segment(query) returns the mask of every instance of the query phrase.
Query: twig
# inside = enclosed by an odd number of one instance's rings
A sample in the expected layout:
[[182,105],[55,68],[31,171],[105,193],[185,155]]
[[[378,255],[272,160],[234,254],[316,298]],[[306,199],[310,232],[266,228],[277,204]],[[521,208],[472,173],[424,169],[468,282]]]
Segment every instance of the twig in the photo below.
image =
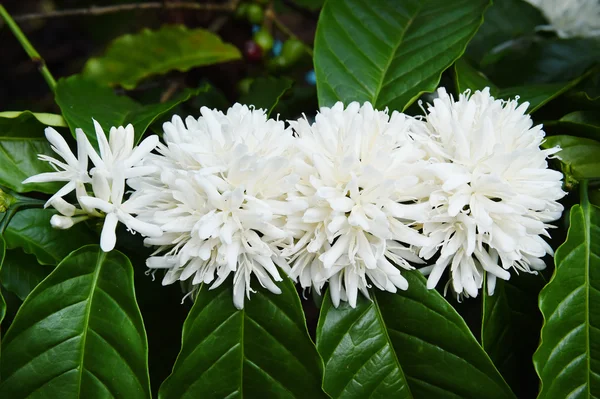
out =
[[29,41],[25,35],[4,7],[0,3],[0,15],[4,20],[23,48],[31,59],[36,65],[52,91],[55,91],[56,82],[54,78],[47,67],[45,62]]
[[15,16],[14,20],[21,21],[51,18],[55,18],[73,16],[96,16],[125,11],[156,9],[185,9],[192,10],[213,11],[230,12],[235,11],[240,0],[234,0],[221,4],[186,2],[151,2],[111,5],[112,6],[91,6],[87,8],[80,8],[38,13],[34,13]]

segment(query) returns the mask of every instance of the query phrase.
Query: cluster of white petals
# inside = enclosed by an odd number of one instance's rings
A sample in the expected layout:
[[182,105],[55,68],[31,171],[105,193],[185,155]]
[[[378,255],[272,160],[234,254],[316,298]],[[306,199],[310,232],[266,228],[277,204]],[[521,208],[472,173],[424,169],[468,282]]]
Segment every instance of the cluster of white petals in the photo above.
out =
[[562,173],[548,168],[547,157],[557,152],[558,148],[543,150],[539,148],[545,136],[540,125],[532,127],[532,120],[525,112],[529,104],[494,99],[487,88],[472,95],[465,93],[456,101],[442,88],[437,91],[438,96],[429,107],[425,123],[419,126],[431,139],[428,143],[434,156],[429,169],[436,182],[437,189],[431,193],[429,201],[434,210],[423,226],[423,231],[432,241],[418,252],[421,258],[429,259],[440,252],[435,264],[426,268],[424,272],[429,272],[428,288],[435,287],[446,268],[450,268],[452,288],[457,294],[475,297],[482,286],[484,275],[486,271],[489,294],[493,293],[497,277],[508,281],[510,277],[508,270],[512,268],[527,272],[543,269],[546,265],[540,258],[553,252],[542,236],[547,236],[548,223],[560,217],[563,207],[556,201],[565,195],[561,188]]
[[304,288],[312,286],[319,292],[325,283],[329,282],[330,295],[335,306],[342,300],[346,300],[355,307],[358,290],[368,297],[368,289],[371,283],[379,289],[394,292],[399,288],[405,290],[409,284],[395,265],[408,269],[412,268],[406,260],[420,262],[411,247],[424,245],[428,240],[413,227],[427,216],[429,189],[421,178],[428,155],[417,138],[413,136],[411,129],[416,120],[397,112],[389,113],[374,110],[369,102],[362,106],[355,102],[345,108],[341,102],[330,108],[322,108],[311,126],[304,118],[290,124],[298,136],[296,145],[301,155],[296,171],[300,176],[294,196],[307,204],[308,208],[288,218],[287,230],[294,232],[295,246],[283,252],[294,260],[291,277],[298,280]]
[[[545,134],[524,112],[529,104],[496,100],[485,90],[461,95],[457,102],[441,88],[424,118],[375,110],[370,103],[322,107],[312,124],[304,118],[286,123],[268,118],[264,111],[238,104],[223,112],[202,107],[200,118],[175,116],[164,125],[163,144],[154,135],[147,138],[135,149],[132,125],[111,129],[108,141],[99,125],[95,123],[100,155],[93,148],[82,131],[77,130],[78,156],[73,155],[63,138],[50,128],[45,132],[55,151],[65,162],[42,155],[57,171],[35,176],[25,182],[63,181],[67,184],[47,202],[61,212],[52,219],[55,227],[66,228],[89,217],[105,217],[101,240],[102,249],[109,252],[115,245],[115,227],[119,221],[145,236],[144,244],[156,248],[146,265],[153,271],[164,269],[163,285],[182,281],[194,294],[203,283],[214,289],[233,275],[233,302],[239,309],[254,291],[252,279],[273,293],[281,293],[277,283],[287,276],[320,294],[327,282],[334,306],[345,300],[354,308],[359,292],[368,297],[370,287],[392,292],[410,289],[400,270],[410,270],[428,260],[434,264],[419,269],[428,276],[428,288],[434,288],[447,271],[451,288],[459,296],[476,297],[487,274],[488,292],[493,293],[496,278],[509,279],[512,271],[534,272],[545,267],[541,258],[553,252],[542,236],[548,236],[548,223],[560,217],[563,208],[557,201],[563,196],[561,174],[548,168],[547,159],[559,149],[539,149]],[[61,198],[75,189],[78,208]],[[124,200],[126,184],[134,191]],[[88,172],[88,158],[95,166]]]
[[[95,131],[100,154],[95,150],[82,130],[76,128],[77,158],[72,152],[64,138],[55,130],[49,127],[44,132],[53,150],[63,161],[44,155],[39,156],[40,160],[47,161],[54,168],[55,172],[42,173],[26,179],[24,183],[60,181],[66,184],[46,202],[46,206],[53,206],[59,213],[51,217],[51,223],[54,228],[66,229],[91,217],[105,217],[100,243],[103,251],[111,251],[116,243],[116,227],[119,221],[126,225],[128,229],[150,237],[159,237],[163,232],[154,225],[141,222],[133,217],[140,205],[130,200],[122,202],[127,179],[149,173],[153,169],[139,166],[141,162],[156,146],[159,140],[156,135],[146,138],[138,147],[134,147],[134,130],[132,124],[125,127],[111,128],[108,139],[99,123],[94,120]],[[62,198],[75,190],[79,208]],[[88,171],[89,160],[93,162],[93,167]]]
[[525,0],[539,9],[551,25],[544,28],[555,31],[558,36],[562,38],[584,37],[600,37],[600,1],[596,0]]

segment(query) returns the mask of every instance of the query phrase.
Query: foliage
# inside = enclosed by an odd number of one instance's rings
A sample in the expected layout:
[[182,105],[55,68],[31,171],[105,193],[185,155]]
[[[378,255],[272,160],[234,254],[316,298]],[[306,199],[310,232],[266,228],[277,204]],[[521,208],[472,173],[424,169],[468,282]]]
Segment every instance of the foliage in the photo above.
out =
[[[600,210],[597,206],[600,174],[600,40],[596,38],[563,38],[539,28],[549,24],[542,12],[524,0],[307,0],[247,2],[133,4],[144,17],[140,26],[117,28],[118,14],[96,16],[97,7],[86,8],[85,28],[97,35],[87,59],[76,59],[63,68],[45,62],[0,4],[0,13],[13,33],[49,84],[45,100],[17,99],[0,109],[0,318],[1,325],[0,390],[1,398],[198,398],[269,397],[280,398],[583,398],[600,396]],[[234,102],[252,105],[279,119],[314,118],[316,106],[369,101],[376,108],[422,115],[421,102],[431,102],[439,85],[455,95],[488,87],[495,97],[529,102],[528,113],[547,133],[543,148],[561,147],[549,166],[564,173],[564,214],[547,240],[556,253],[545,258],[546,271],[497,281],[493,295],[484,290],[479,297],[454,301],[446,290],[429,290],[419,270],[402,271],[411,288],[391,294],[369,287],[370,300],[360,294],[355,309],[345,302],[336,308],[326,293],[303,292],[287,277],[276,283],[282,293],[278,296],[253,281],[256,292],[241,310],[232,305],[232,278],[213,289],[206,284],[184,300],[179,287],[163,288],[144,274],[150,250],[143,245],[143,238],[118,229],[118,249],[105,254],[98,245],[102,222],[87,220],[65,230],[54,229],[49,222],[56,213],[43,205],[60,186],[55,183],[22,184],[30,176],[54,170],[37,155],[55,156],[43,130],[50,125],[75,149],[76,128],[81,128],[94,147],[98,148],[92,116],[107,133],[112,126],[133,124],[136,144],[152,133],[162,134],[162,124],[174,114],[197,116],[200,107],[225,109]],[[164,11],[182,23],[161,25],[144,14]],[[50,71],[55,67],[66,75],[55,81]],[[140,10],[160,6],[162,11]],[[74,204],[74,194],[64,198]]]

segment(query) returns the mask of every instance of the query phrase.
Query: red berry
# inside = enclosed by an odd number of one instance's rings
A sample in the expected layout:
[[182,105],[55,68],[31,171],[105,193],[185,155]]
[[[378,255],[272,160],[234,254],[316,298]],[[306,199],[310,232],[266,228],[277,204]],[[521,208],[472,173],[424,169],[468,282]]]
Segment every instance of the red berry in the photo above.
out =
[[248,40],[244,45],[244,53],[247,60],[251,62],[257,62],[261,60],[262,58],[262,49],[259,47],[257,43],[251,40]]

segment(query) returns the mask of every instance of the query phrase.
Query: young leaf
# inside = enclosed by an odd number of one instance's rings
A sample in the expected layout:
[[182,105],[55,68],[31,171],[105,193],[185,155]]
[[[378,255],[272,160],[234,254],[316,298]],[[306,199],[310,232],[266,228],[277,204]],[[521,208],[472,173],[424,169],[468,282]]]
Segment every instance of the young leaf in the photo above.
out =
[[7,250],[4,260],[4,264],[0,270],[0,283],[4,289],[13,293],[23,301],[38,284],[51,273],[54,268],[53,265],[43,265],[39,264],[35,256],[27,254],[23,251],[19,249]]
[[21,184],[24,179],[36,174],[54,171],[47,162],[38,159],[38,154],[44,154],[50,156],[56,156],[44,135],[45,124],[41,123],[38,116],[28,111],[23,111],[16,115],[8,116],[0,116],[0,184],[5,186],[17,192],[22,192],[38,191],[46,193],[54,193],[61,187],[54,183],[43,183]]
[[118,84],[127,89],[133,89],[139,81],[152,75],[163,74],[173,70],[185,72],[191,68],[225,62],[242,58],[241,54],[235,46],[225,43],[215,34],[203,29],[188,29],[181,25],[163,27],[157,31],[146,29],[135,35],[127,34],[116,39],[111,43],[103,57],[89,59],[84,67],[83,76],[93,79],[103,84]]
[[377,108],[382,109],[387,106],[396,110],[404,110],[423,93],[434,91],[440,80],[441,73],[459,58],[482,22],[484,10],[490,5],[490,0],[409,0],[405,1],[389,0],[349,0],[326,2],[321,12],[315,39],[315,67],[319,102],[320,106],[330,106],[337,101],[348,103],[352,101],[369,101]]
[[482,293],[483,297],[483,315],[481,335],[482,339],[482,346],[518,397],[534,397],[537,393],[537,386],[529,383],[536,380],[536,374],[531,362],[531,358],[539,341],[539,333],[542,323],[542,318],[537,305],[538,295],[544,284],[544,280],[541,274],[536,275],[525,273],[518,275],[513,275],[509,281],[497,279],[494,295],[489,296],[485,287]]
[[164,103],[149,105],[141,105],[128,97],[116,95],[111,88],[102,86],[96,82],[83,78],[77,74],[67,78],[59,80],[56,87],[56,101],[63,113],[65,118],[74,136],[76,128],[81,128],[92,143],[96,143],[96,136],[92,118],[98,121],[107,135],[111,127],[132,124],[135,132],[135,141],[138,142],[146,130],[153,122],[169,112],[180,103],[188,100],[192,96],[209,89],[207,85],[201,87],[197,89],[187,89],[177,97]]
[[545,142],[541,145],[545,148],[549,148],[557,146],[561,146],[561,151],[557,154],[564,166],[564,173],[578,180],[585,179],[600,178],[600,160],[598,156],[600,153],[600,142],[589,139],[564,135],[546,137]]
[[581,205],[572,206],[570,213],[570,225],[566,242],[557,249],[555,256],[556,268],[552,279],[542,291],[539,298],[539,305],[545,320],[541,335],[541,343],[534,356],[533,361],[542,383],[539,398],[587,398],[600,396],[600,315],[598,311],[600,307],[600,209],[590,204],[587,197],[586,182],[582,186]]
[[260,288],[246,302],[243,310],[237,310],[232,304],[232,284],[230,279],[211,291],[206,285],[202,288],[184,324],[182,348],[171,374],[160,388],[159,399],[244,397],[311,398],[325,397],[321,389],[322,363],[308,335],[300,300],[292,282],[285,278],[279,286],[283,294],[276,295]]
[[16,213],[11,220],[5,232],[6,243],[9,249],[22,248],[26,253],[34,255],[40,264],[47,265],[54,265],[58,263],[72,251],[82,246],[96,242],[97,238],[91,233],[84,223],[77,224],[71,228],[66,230],[55,229],[50,224],[50,219],[56,212],[50,209],[31,208],[23,210]]
[[269,77],[267,78],[258,78],[253,81],[248,93],[240,98],[239,102],[248,105],[253,105],[257,108],[264,108],[267,112],[267,116],[269,116],[278,103],[280,99],[293,85],[293,81],[287,78],[277,78]]
[[[324,389],[334,397],[362,398],[371,395],[379,397],[452,398],[514,398],[512,392],[469,330],[463,319],[459,316],[449,303],[434,290],[427,290],[425,279],[417,272],[403,273],[409,282],[409,289],[395,294],[372,290],[372,302],[362,297],[354,310],[344,303],[337,309],[332,306],[330,299],[325,299],[321,313],[317,333],[317,347],[325,362]],[[387,379],[387,373],[395,374],[399,377]],[[373,381],[381,382],[382,386],[373,385]]]
[[105,253],[96,245],[81,248],[65,259],[30,295],[22,305],[4,339],[1,369],[3,381],[0,387],[0,397],[18,399],[32,396],[59,398],[98,398],[103,397],[150,398],[147,358],[147,344],[143,323],[135,298],[133,282],[133,268],[126,256],[116,251]]

